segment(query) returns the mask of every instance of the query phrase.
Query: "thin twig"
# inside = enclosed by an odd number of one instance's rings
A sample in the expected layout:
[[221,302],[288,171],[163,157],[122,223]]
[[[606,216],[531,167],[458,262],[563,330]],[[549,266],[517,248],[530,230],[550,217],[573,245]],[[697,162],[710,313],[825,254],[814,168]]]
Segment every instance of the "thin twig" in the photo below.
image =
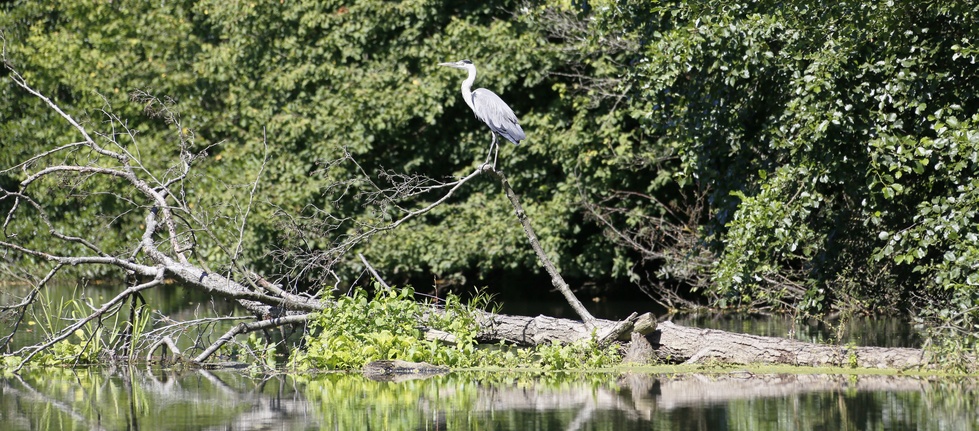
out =
[[269,151],[265,129],[263,126],[263,141],[264,151],[263,160],[255,179],[248,197],[248,201],[241,219],[239,230],[238,240],[231,259],[234,262],[238,261],[242,251],[242,247],[244,240],[245,227],[251,210],[257,189],[269,159]]

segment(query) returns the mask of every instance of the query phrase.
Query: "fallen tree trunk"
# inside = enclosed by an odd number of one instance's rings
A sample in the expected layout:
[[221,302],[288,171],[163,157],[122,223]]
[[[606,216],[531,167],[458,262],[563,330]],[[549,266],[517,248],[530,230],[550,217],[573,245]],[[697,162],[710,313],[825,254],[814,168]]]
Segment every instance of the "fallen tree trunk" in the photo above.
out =
[[803,342],[790,339],[733,333],[719,330],[684,327],[668,321],[659,324],[656,331],[649,338],[657,358],[664,362],[692,364],[710,362],[730,364],[780,364],[800,366],[831,366],[902,369],[934,365],[934,358],[922,349],[902,348],[836,346]]
[[[502,341],[527,346],[557,342],[562,343],[570,343],[595,337],[600,341],[630,341],[631,333],[635,332],[645,335],[651,334],[656,328],[655,319],[650,312],[639,316],[632,316],[622,321],[595,319],[590,323],[574,320],[539,315],[535,317],[482,313],[480,333],[478,337],[481,342],[497,342]],[[628,329],[622,331],[623,326]]]
[[[658,363],[691,364],[715,363],[719,364],[821,366],[906,369],[936,365],[934,359],[924,349],[904,348],[839,346],[803,342],[791,339],[734,333],[719,330],[694,328],[677,325],[669,321],[656,324],[648,313],[639,317],[633,331],[619,334],[616,339],[623,342],[629,341],[632,332],[641,333],[651,343],[653,359]],[[596,319],[593,327],[580,321],[543,316],[529,317],[484,313],[479,340],[486,342],[504,341],[527,346],[554,342],[569,343],[593,337],[593,330],[599,333],[622,322]],[[633,357],[630,362],[642,362]]]

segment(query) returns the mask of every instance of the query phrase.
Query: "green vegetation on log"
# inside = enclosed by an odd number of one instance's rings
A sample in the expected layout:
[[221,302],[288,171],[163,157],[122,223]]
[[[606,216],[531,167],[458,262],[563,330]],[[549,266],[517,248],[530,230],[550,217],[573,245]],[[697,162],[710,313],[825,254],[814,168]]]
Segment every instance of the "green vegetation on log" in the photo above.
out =
[[[589,369],[611,367],[619,364],[621,357],[618,345],[600,349],[594,339],[566,345],[544,344],[525,349],[500,346],[478,347],[477,338],[480,328],[477,320],[480,309],[489,305],[489,297],[478,294],[472,304],[465,305],[454,295],[449,294],[438,314],[429,306],[415,302],[413,289],[396,290],[380,290],[372,298],[361,288],[339,299],[336,304],[318,315],[304,341],[304,349],[295,351],[290,360],[290,367],[301,369],[342,370],[360,370],[367,362],[394,359],[413,362],[424,362],[456,368],[486,367],[527,368],[546,370]],[[448,342],[425,338],[424,331],[430,329],[437,330],[452,335],[453,341]]]

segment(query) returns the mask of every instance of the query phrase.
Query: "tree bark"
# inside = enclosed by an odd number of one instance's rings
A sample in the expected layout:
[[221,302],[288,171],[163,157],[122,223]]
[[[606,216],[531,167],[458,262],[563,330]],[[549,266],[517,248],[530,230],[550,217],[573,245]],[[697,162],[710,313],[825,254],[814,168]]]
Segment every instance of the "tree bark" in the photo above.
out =
[[[596,336],[600,342],[603,337],[627,341],[632,331],[618,332],[611,332],[622,326],[623,322],[629,322],[631,330],[646,334],[652,333],[655,329],[655,325],[649,327],[650,313],[620,321],[595,319],[590,323],[575,320],[551,317],[542,315],[534,317],[497,314],[483,312],[480,321],[482,329],[478,338],[484,342],[496,342],[503,341],[525,346],[529,346],[556,342],[561,343],[571,343]],[[644,322],[637,326],[634,322]]]
[[[902,369],[935,366],[935,360],[923,349],[903,348],[838,346],[803,342],[791,339],[750,335],[710,329],[702,329],[680,326],[668,321],[657,324],[643,323],[635,325],[635,332],[646,336],[653,348],[653,359],[661,363],[682,364],[701,364],[705,363],[755,365],[784,365],[818,367],[822,366]],[[480,340],[484,342],[504,341],[527,346],[553,342],[570,343],[593,337],[593,329],[599,331],[617,326],[622,322],[596,319],[593,327],[580,321],[542,316],[532,317],[483,313]],[[616,339],[622,342],[630,341],[631,332],[618,335]],[[635,320],[645,322],[651,315],[647,313]],[[644,362],[633,358],[632,362]]]
[[934,366],[934,359],[922,349],[902,348],[837,346],[803,342],[789,339],[741,334],[711,329],[700,329],[681,326],[667,321],[659,324],[656,331],[649,337],[658,358],[664,362],[689,364],[711,362],[730,364],[780,364],[800,366],[831,366],[877,368],[896,368],[901,369]]

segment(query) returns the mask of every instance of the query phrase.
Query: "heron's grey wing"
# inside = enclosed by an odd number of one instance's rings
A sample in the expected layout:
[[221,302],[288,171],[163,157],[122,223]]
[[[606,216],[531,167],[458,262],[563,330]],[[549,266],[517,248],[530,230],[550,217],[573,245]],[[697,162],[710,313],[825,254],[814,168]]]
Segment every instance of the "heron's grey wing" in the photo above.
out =
[[519,144],[520,141],[526,139],[526,135],[519,124],[517,118],[510,107],[496,94],[491,91],[484,88],[480,88],[472,92],[473,108],[477,118],[484,122],[494,131],[515,144]]

